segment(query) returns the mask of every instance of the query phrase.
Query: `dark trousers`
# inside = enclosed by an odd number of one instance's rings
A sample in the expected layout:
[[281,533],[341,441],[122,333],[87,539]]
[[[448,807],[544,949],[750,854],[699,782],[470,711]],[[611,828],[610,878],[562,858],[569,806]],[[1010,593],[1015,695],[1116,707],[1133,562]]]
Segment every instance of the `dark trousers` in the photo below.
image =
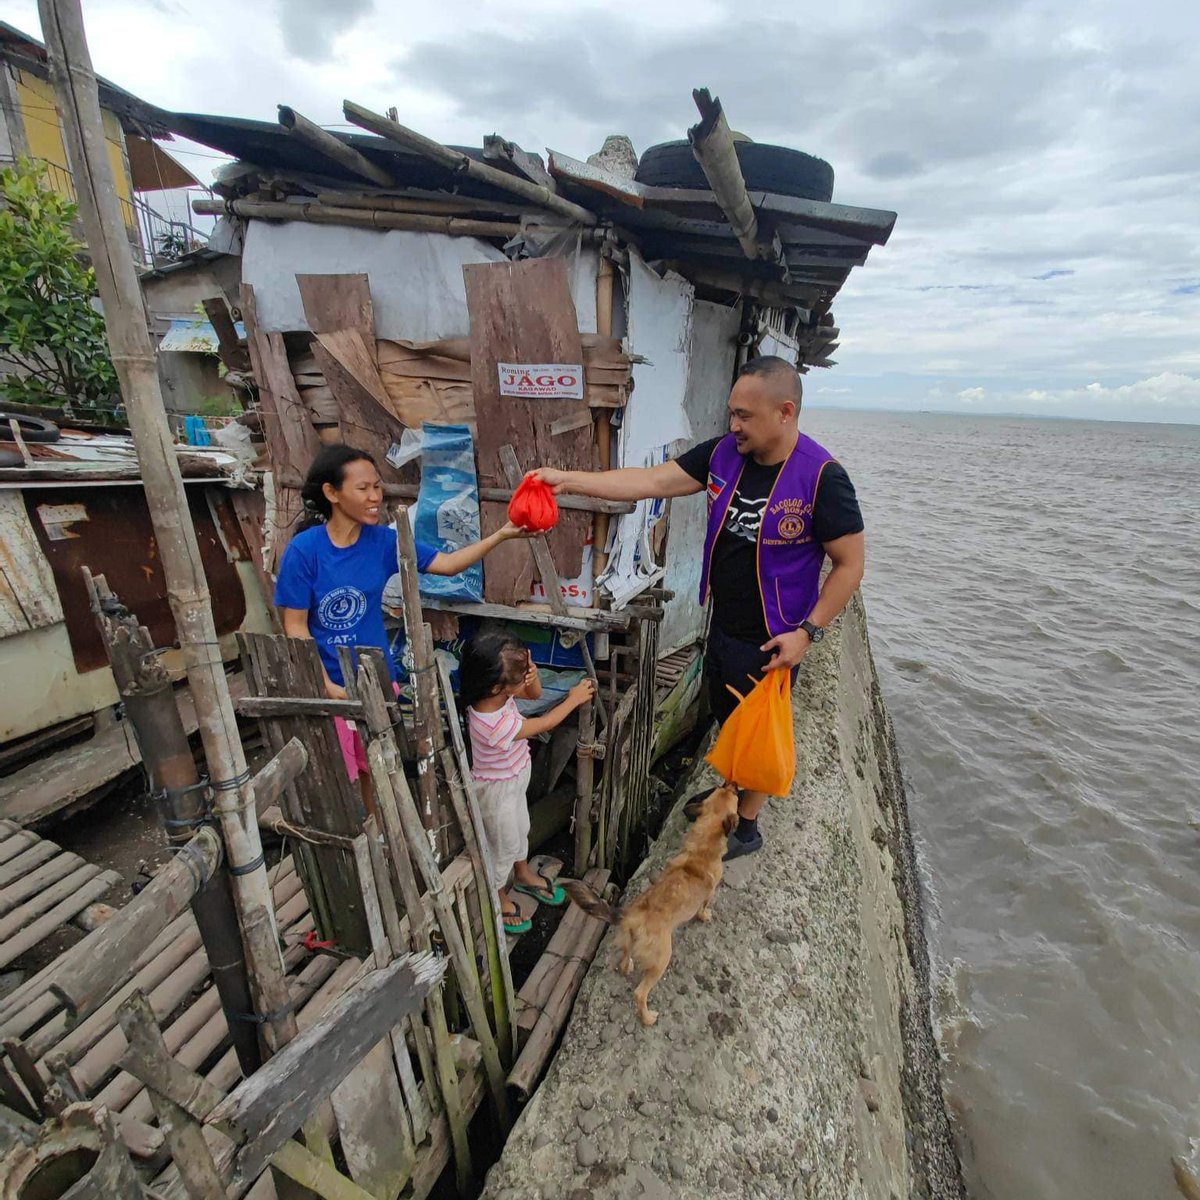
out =
[[[749,643],[730,637],[713,624],[710,628],[706,649],[705,680],[710,708],[719,725],[723,725],[737,705],[738,699],[729,691],[730,686],[744,697],[763,677],[762,669],[773,656],[773,651],[762,652],[758,643]],[[798,668],[792,670],[792,683],[794,684]]]

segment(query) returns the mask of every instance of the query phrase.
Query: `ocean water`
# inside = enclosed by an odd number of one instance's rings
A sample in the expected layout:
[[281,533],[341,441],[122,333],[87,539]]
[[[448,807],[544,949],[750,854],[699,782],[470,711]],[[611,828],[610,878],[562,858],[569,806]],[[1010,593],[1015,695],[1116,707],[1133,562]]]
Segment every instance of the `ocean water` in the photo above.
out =
[[874,651],[898,737],[929,903],[930,940],[939,979],[935,1018],[948,1063],[948,1090],[973,1200],[1174,1200],[1170,1160],[1200,1135],[1200,836],[1200,606],[1200,427],[815,410],[804,415],[803,428],[841,458],[857,485],[867,524],[868,570],[864,587]]

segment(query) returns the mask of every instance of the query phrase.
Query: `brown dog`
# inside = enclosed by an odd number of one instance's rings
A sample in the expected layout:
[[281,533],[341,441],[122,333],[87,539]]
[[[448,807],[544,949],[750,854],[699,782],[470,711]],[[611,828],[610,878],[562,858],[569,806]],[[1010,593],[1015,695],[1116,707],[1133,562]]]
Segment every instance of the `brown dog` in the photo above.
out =
[[659,1015],[647,1007],[648,995],[667,968],[671,958],[673,931],[692,918],[707,922],[712,919],[709,904],[721,880],[728,836],[737,825],[737,791],[720,787],[708,796],[678,855],[669,862],[660,877],[629,906],[616,910],[587,885],[575,880],[561,880],[572,901],[591,915],[618,927],[617,942],[621,972],[629,976],[635,963],[643,974],[633,996],[643,1025],[652,1026]]

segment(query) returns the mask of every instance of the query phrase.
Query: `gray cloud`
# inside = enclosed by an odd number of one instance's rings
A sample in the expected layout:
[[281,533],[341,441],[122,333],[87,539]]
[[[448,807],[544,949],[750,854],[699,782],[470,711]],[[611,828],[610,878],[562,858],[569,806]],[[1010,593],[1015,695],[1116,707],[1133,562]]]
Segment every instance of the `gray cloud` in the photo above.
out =
[[279,0],[279,21],[285,47],[296,57],[315,64],[330,60],[334,54],[334,43],[338,35],[355,25],[373,6],[372,0],[341,0],[336,4],[330,4],[325,0]]
[[[129,0],[88,0],[89,32],[98,69],[128,89],[166,107],[273,119],[277,102],[292,103],[315,120],[337,124],[347,95],[379,110],[396,103],[409,124],[445,142],[478,145],[493,129],[535,151],[550,146],[583,158],[613,132],[628,133],[638,148],[680,136],[696,118],[690,88],[707,85],[723,99],[732,124],[759,140],[793,146],[830,159],[837,172],[835,200],[899,211],[896,233],[852,277],[836,304],[844,339],[831,380],[847,403],[951,408],[969,393],[973,407],[1036,405],[1038,411],[1155,413],[1200,420],[1200,246],[1194,217],[1200,170],[1194,132],[1200,125],[1200,8],[1186,0],[925,0],[890,6],[859,0],[814,9],[766,3],[749,14],[742,0],[656,0],[602,6],[595,0],[551,7],[543,0],[451,0],[406,11],[402,31],[391,13],[360,0],[335,9],[314,0],[256,8],[234,0],[152,0],[172,14]],[[10,21],[36,32],[35,0],[10,0]],[[213,163],[203,152],[184,161],[203,172]]]

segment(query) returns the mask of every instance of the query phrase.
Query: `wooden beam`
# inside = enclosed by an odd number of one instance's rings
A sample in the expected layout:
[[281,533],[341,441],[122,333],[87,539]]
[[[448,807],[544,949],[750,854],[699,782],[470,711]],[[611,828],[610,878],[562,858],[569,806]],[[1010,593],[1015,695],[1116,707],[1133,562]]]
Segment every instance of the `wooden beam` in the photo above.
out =
[[687,131],[693,151],[715,196],[747,258],[774,261],[777,257],[775,248],[760,237],[757,217],[751,203],[736,152],[736,145],[719,100],[713,99],[707,89],[693,90],[693,97],[701,116],[701,121]]
[[193,212],[203,215],[233,215],[250,218],[353,226],[367,228],[394,229],[484,238],[509,238],[519,231],[520,226],[515,222],[499,222],[464,219],[450,216],[426,215],[368,209],[343,208],[314,203],[293,203],[268,201],[200,199],[192,201]]
[[[559,508],[609,514],[629,514],[635,511],[636,505],[632,503],[571,495],[561,495],[556,498]],[[420,488],[416,485],[384,484],[383,490],[386,499],[418,499]],[[514,489],[498,487],[479,487],[478,492],[480,501],[506,503],[511,500]],[[606,421],[609,416],[607,410],[603,415]]]
[[408,128],[347,100],[342,107],[347,120],[432,161],[453,172],[460,172],[469,178],[502,190],[587,226],[599,224],[595,214],[560,196],[546,187],[478,162],[462,152],[442,145]]
[[366,1053],[405,1017],[418,1013],[429,990],[442,980],[446,963],[432,954],[405,955],[386,967],[373,971],[337,1000],[314,1022],[209,1113],[208,1124],[229,1124],[246,1139],[236,1158],[237,1176],[244,1184],[255,1180],[285,1143],[314,1115],[323,1101],[354,1069]]
[[465,602],[426,597],[422,597],[422,606],[428,609],[454,612],[465,615],[521,622],[581,632],[625,630],[641,613],[627,609],[616,612],[594,609],[583,609],[568,607],[566,616],[558,616],[551,612],[548,605],[532,603],[520,606]]
[[336,136],[312,122],[287,105],[278,105],[278,122],[296,139],[352,173],[380,186],[389,187],[396,185],[394,177]]
[[129,1044],[123,1065],[132,1064],[140,1068],[139,1077],[147,1086],[158,1122],[190,1200],[223,1200],[225,1189],[200,1123],[220,1098],[220,1092],[205,1080],[182,1067],[171,1058],[156,1020],[144,995],[138,991],[122,1006],[120,1022]]
[[558,194],[557,185],[547,170],[540,156],[523,150],[520,146],[493,133],[484,137],[483,150],[485,159],[509,164],[531,182],[544,187],[554,194]]
[[137,457],[196,711],[209,774],[224,787],[216,807],[230,867],[241,870],[231,881],[258,1011],[281,1014],[264,1028],[272,1046],[286,1042],[296,1027],[287,1005],[288,992],[254,806],[253,792],[220,651],[209,591],[161,393],[156,355],[147,327],[144,297],[134,268],[101,115],[98,86],[87,45],[79,0],[39,0],[39,14],[81,217],[103,311],[105,327],[137,453]]

